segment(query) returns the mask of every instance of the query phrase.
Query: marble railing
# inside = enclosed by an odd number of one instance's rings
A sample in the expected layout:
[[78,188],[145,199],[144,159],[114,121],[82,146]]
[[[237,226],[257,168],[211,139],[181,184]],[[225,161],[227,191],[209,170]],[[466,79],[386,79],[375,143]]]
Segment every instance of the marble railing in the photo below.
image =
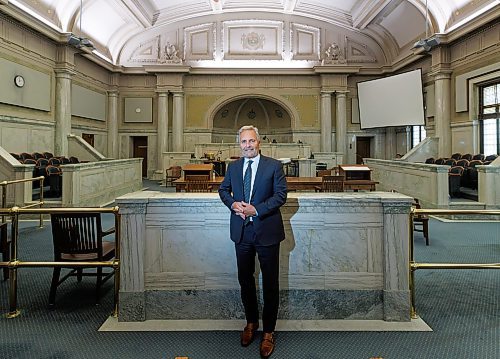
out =
[[368,158],[363,161],[372,171],[372,180],[379,182],[376,189],[384,191],[395,191],[405,194],[414,198],[418,198],[423,207],[428,208],[447,208],[449,203],[448,195],[449,191],[448,174],[449,166],[418,163],[414,163],[398,160],[384,160]]
[[[22,164],[8,153],[4,148],[0,147],[0,177],[2,181],[8,181],[32,178],[32,176],[34,165],[28,165]],[[16,205],[17,206],[22,206],[31,201],[32,195],[32,182],[25,182],[23,183],[13,184],[6,186],[6,204],[8,207]]]
[[74,164],[70,164],[61,166],[62,174],[62,206],[72,207],[87,206],[102,206],[114,201],[115,198],[127,193],[142,189],[141,167],[142,163],[142,158],[134,158],[132,159],[112,160]]
[[485,203],[486,209],[500,209],[500,156],[496,160],[489,165],[483,166],[477,166],[476,168],[478,171],[478,198],[479,202]]
[[[408,278],[409,215],[411,198],[396,193],[366,192],[362,193],[291,193],[282,210],[286,233],[280,252],[280,284],[281,290],[279,319],[377,319],[389,321],[410,321],[410,298]],[[221,202],[216,193],[163,193],[146,191],[129,194],[117,199],[122,219],[119,321],[141,321],[152,319],[243,319],[244,313],[240,301],[233,242],[229,238],[229,211]]]

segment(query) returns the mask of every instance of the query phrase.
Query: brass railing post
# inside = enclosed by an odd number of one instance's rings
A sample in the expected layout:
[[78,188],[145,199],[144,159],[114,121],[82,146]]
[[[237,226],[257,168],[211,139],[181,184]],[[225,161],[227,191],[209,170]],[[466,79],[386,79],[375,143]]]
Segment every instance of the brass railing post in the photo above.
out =
[[20,312],[17,308],[17,276],[18,252],[17,254],[18,246],[18,235],[19,231],[18,227],[19,223],[19,216],[18,207],[13,207],[11,210],[12,215],[11,250],[11,256],[9,264],[9,313],[7,314],[7,318],[14,318],[18,316]]
[[415,282],[413,266],[414,262],[414,212],[413,207],[410,212],[409,227],[409,278],[410,300],[410,314],[412,319],[417,319],[418,315],[415,308]]
[[112,315],[114,318],[118,318],[119,300],[120,278],[120,249],[121,227],[121,216],[119,212],[119,206],[114,207],[115,231],[115,259],[113,263],[113,267],[115,272],[114,275],[114,305]]
[[[39,204],[41,209],[44,203],[44,197],[43,195],[44,191],[43,192],[44,185],[44,178],[42,175],[40,178],[40,195]],[[39,224],[39,228],[43,228],[43,213],[40,213]]]

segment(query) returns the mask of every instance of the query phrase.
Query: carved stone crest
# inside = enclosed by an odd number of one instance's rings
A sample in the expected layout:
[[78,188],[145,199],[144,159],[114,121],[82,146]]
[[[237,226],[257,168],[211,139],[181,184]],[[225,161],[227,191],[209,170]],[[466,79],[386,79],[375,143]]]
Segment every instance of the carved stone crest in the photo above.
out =
[[178,51],[175,45],[168,42],[167,42],[166,46],[165,46],[163,51],[160,51],[160,55],[159,60],[160,63],[168,63],[170,64],[175,63],[177,64],[182,62],[181,58],[178,57]]
[[334,64],[345,64],[346,62],[344,55],[341,50],[337,43],[331,43],[329,47],[327,48],[325,52],[325,56],[322,62],[323,65]]
[[248,34],[243,34],[241,38],[241,42],[244,49],[253,50],[255,50],[262,49],[265,41],[265,37],[262,33],[260,35],[255,32],[252,32]]

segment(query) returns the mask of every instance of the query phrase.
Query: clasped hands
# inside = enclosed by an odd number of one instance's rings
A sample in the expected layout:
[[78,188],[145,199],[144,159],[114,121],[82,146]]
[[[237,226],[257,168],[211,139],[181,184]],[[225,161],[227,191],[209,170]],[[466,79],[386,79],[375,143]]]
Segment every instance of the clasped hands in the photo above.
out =
[[234,202],[232,206],[232,210],[243,219],[247,217],[255,216],[257,212],[256,211],[255,207],[249,203],[247,203],[243,201],[239,202]]

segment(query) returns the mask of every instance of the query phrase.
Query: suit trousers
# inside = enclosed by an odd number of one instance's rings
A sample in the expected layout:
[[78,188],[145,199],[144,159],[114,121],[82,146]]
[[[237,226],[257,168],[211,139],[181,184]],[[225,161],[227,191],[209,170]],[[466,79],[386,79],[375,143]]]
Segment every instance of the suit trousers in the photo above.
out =
[[264,300],[262,319],[263,323],[263,331],[269,333],[274,331],[278,314],[279,302],[279,254],[280,244],[265,246],[256,244],[256,236],[253,227],[253,223],[245,225],[240,243],[235,244],[238,273],[238,278],[241,290],[241,297],[245,312],[246,319],[248,323],[256,323],[259,319],[258,303],[254,273],[255,273],[255,255],[258,255],[262,275],[263,295],[263,302]]

